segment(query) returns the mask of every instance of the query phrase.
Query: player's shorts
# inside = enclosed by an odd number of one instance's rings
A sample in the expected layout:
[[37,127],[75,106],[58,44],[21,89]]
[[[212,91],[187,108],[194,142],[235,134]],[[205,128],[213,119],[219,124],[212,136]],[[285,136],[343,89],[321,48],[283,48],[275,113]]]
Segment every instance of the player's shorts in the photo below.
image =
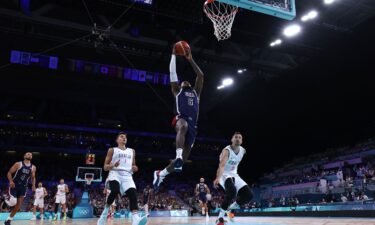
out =
[[41,198],[37,198],[34,200],[34,204],[32,205],[39,207],[40,208],[44,208],[44,199],[43,198],[39,199]]
[[56,198],[55,203],[60,204],[65,204],[66,202],[66,196],[64,195],[56,195]]
[[192,119],[185,116],[178,116],[178,115],[173,118],[172,125],[174,128],[176,125],[178,120],[182,118],[183,119],[188,122],[188,130],[185,136],[185,145],[193,147],[197,134],[197,125],[196,121],[192,120]]
[[[131,188],[135,188],[136,190],[136,186],[132,177],[132,176],[129,175],[125,176],[120,176],[115,173],[110,173],[116,171],[111,171],[108,176],[107,180],[110,181],[115,181],[119,182],[120,186],[120,194],[123,195],[127,190]],[[106,185],[108,186],[109,189],[109,186],[108,181]]]
[[9,188],[9,195],[15,198],[24,197],[26,196],[27,191],[27,187],[25,186],[17,186],[17,184],[15,188]]
[[202,202],[203,203],[207,203],[207,200],[206,193],[202,192],[203,193],[199,193],[198,200]]
[[247,183],[237,174],[238,175],[233,175],[223,174],[221,178],[220,179],[220,184],[223,188],[225,191],[225,181],[229,178],[233,178],[235,187],[236,187],[237,192],[243,187],[247,185]]

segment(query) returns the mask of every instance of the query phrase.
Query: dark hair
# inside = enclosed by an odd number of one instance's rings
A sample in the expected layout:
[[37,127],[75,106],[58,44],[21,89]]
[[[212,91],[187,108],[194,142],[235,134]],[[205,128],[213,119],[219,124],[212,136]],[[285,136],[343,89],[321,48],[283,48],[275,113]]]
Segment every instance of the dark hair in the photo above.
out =
[[242,137],[242,134],[241,133],[237,131],[238,132],[235,132],[232,136],[232,137],[236,135],[241,135]]
[[124,132],[119,132],[116,137],[116,141],[117,139],[120,135],[125,135],[126,136],[128,135]]

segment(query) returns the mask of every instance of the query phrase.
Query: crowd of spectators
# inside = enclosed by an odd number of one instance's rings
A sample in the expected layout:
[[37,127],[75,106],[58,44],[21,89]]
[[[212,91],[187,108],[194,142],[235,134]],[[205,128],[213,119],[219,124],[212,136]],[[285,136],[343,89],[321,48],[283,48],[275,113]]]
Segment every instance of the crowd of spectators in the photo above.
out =
[[[115,134],[82,132],[51,129],[19,128],[9,127],[7,128],[0,128],[0,146],[24,146],[38,148],[48,148],[92,150],[102,151],[104,152],[115,144],[114,138]],[[139,152],[166,153],[174,152],[175,147],[173,138],[150,136],[129,135],[128,144]],[[193,147],[198,150],[194,152],[201,154],[214,153],[209,155],[218,154],[220,149],[220,143],[218,144],[213,142],[201,141],[197,141],[196,145]]]

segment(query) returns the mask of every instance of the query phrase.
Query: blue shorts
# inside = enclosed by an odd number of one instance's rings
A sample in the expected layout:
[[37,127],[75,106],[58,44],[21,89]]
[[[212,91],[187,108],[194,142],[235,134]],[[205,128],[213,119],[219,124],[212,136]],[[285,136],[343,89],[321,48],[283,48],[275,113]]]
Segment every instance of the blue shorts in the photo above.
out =
[[188,123],[188,130],[185,136],[185,146],[189,146],[192,148],[195,142],[196,137],[197,133],[197,125],[196,121],[195,121],[190,118],[186,118],[186,116],[176,116],[173,120],[172,124],[175,128],[176,122],[177,124],[178,119],[182,118],[183,119]]
[[204,203],[208,202],[207,201],[206,193],[199,193],[199,199],[198,197],[199,201],[200,201]]
[[17,184],[15,188],[9,188],[9,195],[10,195],[16,198],[23,197],[25,197],[26,196],[27,188],[26,186],[17,186]]

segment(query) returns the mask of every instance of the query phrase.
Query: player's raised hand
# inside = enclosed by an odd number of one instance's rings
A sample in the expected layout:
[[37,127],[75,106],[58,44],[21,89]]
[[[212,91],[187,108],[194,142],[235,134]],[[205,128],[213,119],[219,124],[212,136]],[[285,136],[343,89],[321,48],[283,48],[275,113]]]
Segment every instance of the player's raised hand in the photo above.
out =
[[192,55],[191,50],[192,49],[188,48],[184,50],[186,51],[185,57],[188,61],[192,61]]
[[118,160],[114,165],[114,167],[118,167],[120,164],[120,160]]
[[135,172],[139,171],[138,170],[138,167],[135,165],[132,166],[132,171]]

